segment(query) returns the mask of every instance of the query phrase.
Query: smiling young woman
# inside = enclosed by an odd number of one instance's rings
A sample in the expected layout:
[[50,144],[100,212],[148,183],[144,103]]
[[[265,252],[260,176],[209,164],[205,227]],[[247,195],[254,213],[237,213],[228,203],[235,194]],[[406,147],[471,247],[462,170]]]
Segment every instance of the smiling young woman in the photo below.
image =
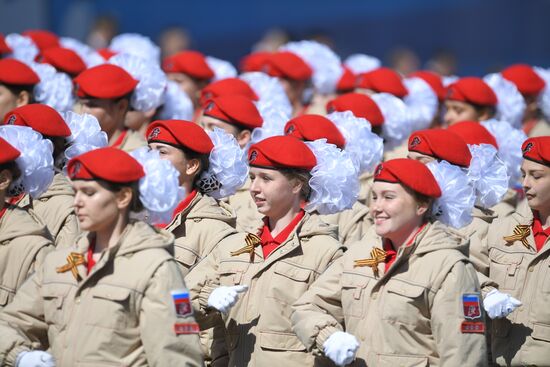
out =
[[[160,365],[181,365],[198,366],[202,364],[198,332],[182,275],[172,256],[174,238],[170,233],[157,229],[142,221],[130,219],[130,212],[147,209],[152,218],[174,209],[176,200],[164,197],[177,189],[177,175],[173,167],[146,150],[136,152],[136,158],[116,148],[100,148],[73,158],[68,164],[67,171],[74,188],[76,214],[83,232],[73,247],[57,250],[47,255],[43,263],[18,292],[13,302],[5,308],[0,317],[0,360],[3,364],[21,367],[40,366],[111,365],[120,363],[131,366]],[[160,176],[166,185],[158,191],[159,182],[152,182]],[[154,187],[155,191],[147,191],[147,187]]]
[[293,329],[308,350],[324,354],[338,365],[368,366],[395,365],[425,365],[436,366],[457,365],[486,366],[485,326],[480,302],[481,298],[475,272],[467,257],[468,242],[441,222],[435,220],[432,211],[435,201],[442,197],[440,185],[428,168],[420,162],[409,159],[395,159],[383,163],[376,169],[370,203],[374,225],[362,240],[352,245],[344,255],[328,268],[300,299],[295,302],[292,315]]

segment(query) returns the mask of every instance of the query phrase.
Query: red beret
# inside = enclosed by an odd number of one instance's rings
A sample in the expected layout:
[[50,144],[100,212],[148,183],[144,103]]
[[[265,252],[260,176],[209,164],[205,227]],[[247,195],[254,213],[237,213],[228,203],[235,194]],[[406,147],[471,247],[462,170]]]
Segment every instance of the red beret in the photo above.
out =
[[201,96],[200,100],[203,105],[210,99],[221,96],[230,95],[241,95],[251,100],[257,101],[259,98],[251,87],[244,81],[238,78],[227,78],[211,83],[201,90]]
[[439,160],[444,160],[454,165],[467,168],[470,164],[472,157],[468,147],[465,141],[457,135],[448,130],[438,129],[427,129],[415,132],[409,137],[408,148],[409,152],[415,152],[433,157]]
[[148,143],[158,142],[167,144],[178,147],[183,147],[200,154],[209,154],[214,147],[213,143],[207,133],[197,124],[189,121],[179,120],[158,120],[150,124],[146,133]]
[[16,159],[20,156],[20,152],[15,148],[7,142],[7,141],[0,137],[0,164],[3,164],[14,161]]
[[0,83],[15,85],[32,85],[36,84],[40,82],[40,78],[29,66],[22,62],[14,59],[0,59]]
[[452,132],[461,137],[467,144],[471,145],[488,144],[493,146],[498,150],[498,145],[496,140],[494,136],[482,125],[478,122],[474,121],[463,121],[450,125],[447,129]]
[[482,106],[496,106],[498,100],[496,95],[490,86],[485,83],[482,79],[475,77],[465,77],[451,84],[448,88],[446,99],[459,101]]
[[12,52],[11,48],[9,47],[5,41],[5,39],[4,35],[0,33],[0,55],[10,53]]
[[271,54],[270,52],[256,52],[246,56],[242,59],[240,64],[240,68],[242,72],[256,72],[263,71],[266,65]]
[[521,94],[526,95],[538,95],[543,90],[546,85],[545,81],[537,74],[531,66],[524,64],[516,64],[504,69],[501,73],[503,77],[516,85]]
[[8,125],[27,126],[38,132],[44,136],[51,137],[67,137],[71,135],[71,132],[63,118],[57,111],[48,105],[40,104],[29,104],[14,109],[6,114],[4,118],[4,124]]
[[113,99],[122,97],[133,91],[138,83],[131,75],[122,68],[118,66],[110,64],[102,64],[85,70],[77,76],[74,80],[76,87],[78,97],[83,98],[88,97],[102,99]]
[[431,88],[437,97],[440,102],[444,101],[446,94],[446,90],[443,84],[441,76],[431,71],[417,71],[410,74],[409,77],[416,77],[421,79],[425,81]]
[[87,152],[76,157],[70,160],[67,166],[67,172],[69,177],[73,180],[102,180],[115,183],[129,183],[136,182],[145,175],[143,168],[137,160],[127,153],[119,149],[111,147],[104,147]]
[[80,73],[86,69],[86,65],[80,56],[75,52],[73,50],[61,47],[53,47],[44,51],[41,56],[42,56],[41,62],[50,64],[54,67],[59,71],[64,72],[72,76],[74,76]]
[[294,53],[286,51],[279,51],[269,56],[267,62],[266,69],[265,71],[271,76],[300,81],[304,81],[309,80],[312,76],[312,70],[308,64],[304,60]]
[[372,90],[378,93],[388,93],[400,98],[405,97],[408,93],[400,75],[395,71],[386,67],[381,67],[365,73],[363,73],[358,76],[357,87]]
[[343,73],[338,82],[336,88],[337,92],[344,93],[353,91],[355,88],[356,77],[352,71],[347,66],[343,66]]
[[326,108],[328,114],[335,111],[339,112],[350,111],[357,117],[366,119],[370,122],[372,126],[381,126],[384,122],[384,118],[380,109],[374,100],[365,94],[357,93],[348,93],[340,96],[327,103]]
[[405,158],[400,158],[387,161],[378,165],[375,171],[374,181],[380,181],[392,183],[399,183],[420,194],[428,197],[437,198],[441,196],[441,190],[435,178],[427,166],[418,161]]
[[165,58],[162,64],[163,70],[167,73],[183,73],[200,80],[206,79],[210,79],[214,77],[214,73],[206,61],[205,55],[197,51],[183,51],[171,56]]
[[102,48],[98,50],[97,51],[97,52],[103,59],[107,61],[113,56],[117,54],[118,53],[108,48]]
[[30,37],[39,50],[42,52],[47,49],[53,47],[59,47],[60,45],[58,36],[51,32],[44,30],[30,30],[23,33],[24,36]]
[[241,95],[225,95],[208,100],[205,104],[204,111],[204,115],[212,117],[234,125],[238,125],[245,128],[250,129],[261,127],[263,122],[263,119],[253,102],[249,99]]
[[252,166],[271,168],[291,168],[302,169],[310,171],[314,168],[317,163],[316,157],[304,142],[291,136],[273,136],[254,144],[250,147],[248,155],[249,163]]
[[528,139],[524,142],[522,146],[523,158],[529,160],[545,165],[550,167],[550,136],[542,136],[538,137],[532,137]]
[[336,145],[338,148],[343,149],[346,143],[345,139],[335,124],[327,118],[320,115],[310,114],[308,115],[302,115],[289,120],[284,127],[285,135],[289,135],[305,141],[313,141],[319,139],[326,138],[328,143]]

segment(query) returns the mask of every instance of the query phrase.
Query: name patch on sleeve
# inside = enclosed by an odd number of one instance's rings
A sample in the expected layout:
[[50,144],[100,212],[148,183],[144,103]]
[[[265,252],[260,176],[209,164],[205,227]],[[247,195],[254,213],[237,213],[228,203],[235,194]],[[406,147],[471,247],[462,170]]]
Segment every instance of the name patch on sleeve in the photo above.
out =
[[178,323],[174,324],[174,330],[176,335],[177,335],[198,334],[200,331],[199,327],[197,323]]

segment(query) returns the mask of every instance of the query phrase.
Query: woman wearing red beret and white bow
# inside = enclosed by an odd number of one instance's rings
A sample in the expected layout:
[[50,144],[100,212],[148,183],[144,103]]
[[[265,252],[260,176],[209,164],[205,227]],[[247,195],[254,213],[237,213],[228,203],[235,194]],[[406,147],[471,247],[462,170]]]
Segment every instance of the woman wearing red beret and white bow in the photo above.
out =
[[220,310],[224,315],[227,329],[225,337],[228,349],[230,366],[262,366],[284,364],[288,366],[322,365],[331,363],[322,357],[317,358],[307,352],[305,347],[292,330],[290,320],[291,306],[333,261],[342,255],[342,249],[337,239],[336,228],[321,221],[317,215],[310,215],[308,211],[316,211],[323,214],[339,211],[352,205],[356,198],[358,187],[356,168],[350,158],[345,153],[321,140],[306,143],[290,136],[275,136],[251,145],[248,156],[251,182],[250,192],[260,212],[265,217],[255,233],[241,233],[224,239],[206,260],[200,265],[207,276],[195,282],[198,286],[194,303],[197,310],[208,315],[217,315]]
[[[292,317],[293,329],[307,348],[317,354],[324,354],[338,365],[369,366],[485,366],[487,362],[485,339],[485,326],[480,294],[475,271],[467,258],[468,242],[441,222],[435,221],[435,217],[448,217],[448,212],[456,209],[446,201],[439,183],[427,167],[420,162],[408,159],[394,159],[381,164],[376,170],[370,202],[370,209],[375,221],[374,227],[327,270],[294,305]],[[438,168],[433,167],[439,180]]]
[[85,365],[96,366],[118,365],[135,366],[170,366],[175,365],[198,366],[202,364],[198,332],[182,274],[172,256],[174,238],[170,233],[157,229],[142,221],[130,219],[130,212],[139,212],[145,208],[151,221],[161,221],[170,216],[176,204],[177,172],[168,162],[160,160],[157,154],[144,148],[135,152],[133,156],[116,148],[109,147],[93,150],[69,160],[67,170],[74,189],[76,212],[83,232],[73,247],[57,250],[47,255],[42,265],[21,287],[14,300],[0,315],[0,365],[21,367],[57,367]]

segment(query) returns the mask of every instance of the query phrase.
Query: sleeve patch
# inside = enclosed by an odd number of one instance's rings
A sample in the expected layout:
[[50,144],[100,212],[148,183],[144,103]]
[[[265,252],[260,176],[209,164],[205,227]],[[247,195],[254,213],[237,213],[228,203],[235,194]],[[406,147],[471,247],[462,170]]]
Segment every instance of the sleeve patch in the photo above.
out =
[[482,316],[480,302],[480,294],[463,294],[462,297],[463,308],[464,316],[466,320],[481,320]]
[[174,324],[174,330],[176,335],[198,334],[200,330],[198,324],[196,323],[178,323]]
[[461,333],[475,333],[484,334],[485,332],[485,326],[484,322],[480,321],[473,322],[469,321],[463,321],[461,325]]
[[175,307],[176,315],[180,317],[185,317],[191,315],[193,312],[191,304],[188,290],[173,290],[171,294]]

